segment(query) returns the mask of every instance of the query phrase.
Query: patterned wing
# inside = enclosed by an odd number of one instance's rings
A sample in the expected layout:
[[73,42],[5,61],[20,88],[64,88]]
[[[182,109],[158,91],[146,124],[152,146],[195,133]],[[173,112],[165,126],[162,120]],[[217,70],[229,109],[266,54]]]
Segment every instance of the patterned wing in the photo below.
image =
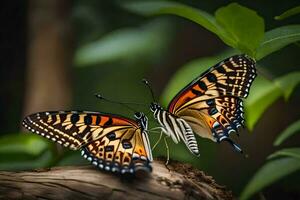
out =
[[170,103],[168,107],[169,112],[176,114],[179,111],[192,104],[197,103],[201,101],[218,97],[223,96],[232,96],[242,98],[246,98],[248,95],[250,87],[253,81],[256,76],[255,61],[245,55],[237,55],[226,59],[212,67],[195,79],[177,94]]
[[[82,112],[72,111],[61,111],[57,112],[40,112],[28,116],[23,120],[23,124],[27,129],[73,150],[82,149],[83,156],[99,167],[107,170],[127,172],[133,172],[139,168],[152,169],[149,164],[152,160],[151,152],[147,134],[143,131],[135,121],[123,117],[107,114],[95,112],[90,112],[86,111]],[[131,148],[127,146],[131,144]],[[122,157],[123,160],[118,160]]]
[[217,141],[228,140],[228,134],[237,130],[244,123],[242,98],[246,98],[248,96],[250,87],[253,81],[256,76],[255,61],[245,55],[236,55],[224,60],[211,68],[194,80],[180,92],[175,97],[171,102],[168,108],[169,112],[184,119],[190,123],[194,131],[201,136]]
[[141,169],[151,171],[151,166],[149,165],[152,160],[152,157],[149,143],[147,135],[145,132],[141,132],[141,129],[135,129],[124,129],[112,132],[101,138],[89,144],[83,148],[82,153],[83,156],[95,165],[102,169],[109,171],[125,173],[132,173]]

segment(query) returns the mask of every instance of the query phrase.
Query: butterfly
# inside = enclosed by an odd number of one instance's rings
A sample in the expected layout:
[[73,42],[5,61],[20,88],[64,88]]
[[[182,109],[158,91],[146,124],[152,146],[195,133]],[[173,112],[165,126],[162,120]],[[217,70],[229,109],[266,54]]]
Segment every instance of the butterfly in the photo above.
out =
[[170,137],[176,143],[182,140],[190,151],[192,153],[196,155],[200,155],[198,145],[195,137],[195,133],[203,138],[207,138],[215,142],[228,141],[237,151],[242,152],[241,148],[229,138],[229,133],[237,132],[239,127],[244,126],[243,107],[243,102],[242,98],[247,98],[251,85],[256,76],[255,61],[246,55],[236,55],[226,59],[210,68],[192,81],[177,94],[171,101],[168,106],[167,110],[163,109],[157,102],[152,102],[149,109],[154,113],[154,117],[158,122],[163,133]]
[[26,128],[30,131],[49,139],[73,150],[77,150],[81,149],[81,155],[93,164],[101,169],[118,173],[134,173],[140,170],[151,171],[152,154],[147,133],[148,119],[143,113],[139,112],[135,113],[135,120],[115,115],[97,112],[83,111],[55,111],[53,112],[39,112],[25,117],[22,124]]

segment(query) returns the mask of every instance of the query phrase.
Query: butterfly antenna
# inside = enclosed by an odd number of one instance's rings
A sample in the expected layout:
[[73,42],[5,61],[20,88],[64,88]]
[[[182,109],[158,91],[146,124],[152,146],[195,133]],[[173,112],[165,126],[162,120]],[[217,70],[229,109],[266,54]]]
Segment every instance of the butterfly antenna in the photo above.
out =
[[153,101],[156,102],[156,101],[153,90],[152,89],[149,83],[146,79],[144,79],[142,80],[145,85],[147,85],[147,86],[150,91]]
[[100,94],[95,94],[95,97],[102,100],[107,101],[107,102],[121,105],[134,112],[139,112],[137,111],[131,107],[126,104],[134,104],[143,105],[145,104],[134,103],[120,102],[109,99],[108,99],[104,97]]

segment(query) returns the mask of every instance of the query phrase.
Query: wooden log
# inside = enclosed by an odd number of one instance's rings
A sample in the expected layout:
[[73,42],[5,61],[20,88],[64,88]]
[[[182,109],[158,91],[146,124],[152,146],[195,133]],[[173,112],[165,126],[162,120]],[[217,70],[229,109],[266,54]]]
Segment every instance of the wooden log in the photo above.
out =
[[176,200],[183,199],[212,199],[225,200],[233,199],[232,193],[223,186],[218,185],[211,176],[207,176],[202,172],[195,169],[189,165],[173,162],[169,165],[170,171],[164,166],[163,161],[155,161],[153,164],[153,172],[150,174],[144,174],[140,173],[135,176],[123,176],[98,170],[92,166],[81,166],[59,167],[30,171],[12,172],[4,171],[0,171],[0,199],[45,199],[49,200],[72,199],[119,199],[123,200],[132,199],[145,199],[149,200],[162,199],[172,199]]

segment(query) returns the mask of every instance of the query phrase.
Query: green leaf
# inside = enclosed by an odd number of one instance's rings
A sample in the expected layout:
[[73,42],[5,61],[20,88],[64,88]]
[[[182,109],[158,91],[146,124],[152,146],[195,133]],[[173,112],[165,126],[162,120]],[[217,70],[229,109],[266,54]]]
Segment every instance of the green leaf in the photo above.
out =
[[42,167],[47,165],[53,157],[53,153],[51,151],[51,144],[44,139],[36,135],[32,134],[10,134],[0,138],[0,170],[17,170],[30,169],[38,167]]
[[4,136],[0,138],[0,154],[4,154],[17,153],[21,152],[25,154],[28,154],[32,156],[36,156],[40,154],[45,151],[48,147],[49,143],[38,136],[31,134],[9,134],[11,135]]
[[244,52],[253,57],[254,57],[255,51],[258,47],[264,36],[264,22],[263,18],[258,15],[255,11],[240,5],[236,3],[232,3],[227,6],[218,9],[215,14],[216,19],[217,23],[221,25],[228,35],[233,39],[235,44],[234,47]]
[[274,52],[279,50],[284,47],[288,45],[296,42],[300,40],[300,25],[286,25],[288,26],[284,26],[273,29],[265,33],[265,35],[263,41],[262,41],[260,46],[257,50],[257,54],[256,56],[257,60],[261,59],[266,56]]
[[275,19],[278,20],[282,20],[289,17],[300,13],[300,6],[299,6],[292,8],[286,11],[280,15],[279,16],[275,16]]
[[291,158],[283,158],[279,159],[273,160],[267,163],[261,168],[258,171],[246,186],[241,194],[240,199],[241,200],[245,200],[250,198],[251,196],[260,191],[264,188],[268,186],[286,176],[300,169],[300,161],[299,159]]
[[135,28],[126,28],[114,31],[103,37],[97,41],[91,43],[79,48],[75,54],[75,62],[74,60],[76,66],[84,66],[109,62],[122,60],[137,59],[144,59],[146,55],[147,58],[155,56],[160,54],[165,48],[170,38],[172,38],[172,34],[170,32],[170,25],[164,20],[156,20],[145,25],[141,27]]
[[172,77],[165,88],[161,96],[161,101],[163,105],[167,106],[168,104],[171,100],[178,92],[195,78],[197,77],[209,68],[226,58],[236,53],[236,51],[230,50],[231,51],[224,52],[224,53],[217,56],[212,57],[202,58],[194,60],[180,68]]
[[136,13],[149,16],[152,15],[173,14],[190,20],[202,26],[218,36],[223,42],[232,47],[237,48],[253,57],[254,57],[255,51],[263,37],[264,31],[264,20],[252,10],[235,3],[230,4],[217,10],[215,14],[216,18],[205,11],[181,4],[170,1],[135,1],[123,4],[125,8]]
[[295,158],[300,159],[300,148],[285,148],[287,149],[283,149],[276,152],[270,155],[269,155],[267,159],[272,159],[284,156],[287,157],[291,157]]
[[299,120],[295,122],[286,128],[276,139],[274,143],[274,146],[277,146],[281,144],[288,138],[295,134],[300,132],[300,120]]
[[179,16],[190,20],[202,26],[212,32],[216,34],[218,34],[218,29],[217,25],[213,16],[206,12],[201,10],[178,3],[170,1],[134,1],[127,3],[123,4],[123,7],[133,12],[135,12],[142,15],[148,15],[146,16],[152,15],[171,14]]
[[248,97],[245,101],[245,116],[247,128],[251,131],[252,131],[254,127],[258,120],[269,106],[277,100],[281,95],[281,90],[272,82],[260,76],[258,76],[255,80],[250,90],[250,93]]
[[1,159],[0,164],[0,170],[14,170],[12,171],[19,170],[34,169],[39,168],[48,167],[51,160],[53,160],[54,157],[52,152],[48,150],[38,156],[38,157],[30,159],[22,159],[9,160],[3,161],[3,159]]
[[300,82],[300,71],[298,72],[293,72],[286,75],[274,81],[281,90],[283,93],[285,100],[287,101],[296,87]]
[[[253,84],[248,97],[245,101],[245,108],[246,124],[249,130],[253,130],[254,127],[258,120],[266,110],[270,106],[279,98],[283,96],[286,98],[290,96],[291,93],[300,82],[299,78],[295,78],[295,77],[299,76],[299,72],[296,71],[277,78],[272,81],[266,79],[260,76],[256,78]],[[290,79],[294,78],[296,79]]]
[[177,3],[170,1],[135,1],[129,3],[123,4],[123,8],[124,7],[129,10],[140,14],[149,16],[150,15],[154,15],[171,14],[179,16],[185,18],[194,22],[202,26],[213,33],[217,35],[225,43],[230,46],[235,46],[234,42],[230,36],[217,24],[215,18],[210,14],[202,10],[198,9],[185,5]]

